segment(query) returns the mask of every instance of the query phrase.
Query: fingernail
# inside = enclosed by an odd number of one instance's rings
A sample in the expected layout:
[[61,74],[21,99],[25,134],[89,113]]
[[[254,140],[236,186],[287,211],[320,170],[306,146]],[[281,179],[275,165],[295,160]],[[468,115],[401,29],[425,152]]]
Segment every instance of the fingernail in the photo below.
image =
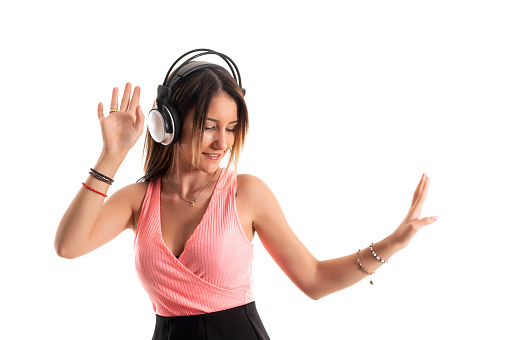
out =
[[432,217],[433,221],[437,221],[438,220],[438,216],[434,216]]

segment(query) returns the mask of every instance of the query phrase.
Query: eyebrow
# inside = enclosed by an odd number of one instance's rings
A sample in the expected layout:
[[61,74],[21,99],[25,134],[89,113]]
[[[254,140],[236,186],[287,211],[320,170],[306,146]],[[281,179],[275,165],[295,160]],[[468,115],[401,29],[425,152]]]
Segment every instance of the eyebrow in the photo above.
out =
[[[214,122],[218,122],[220,121],[215,119],[209,118],[206,119]],[[229,124],[238,123],[238,120],[234,120],[236,121],[232,121],[227,124],[227,125]]]

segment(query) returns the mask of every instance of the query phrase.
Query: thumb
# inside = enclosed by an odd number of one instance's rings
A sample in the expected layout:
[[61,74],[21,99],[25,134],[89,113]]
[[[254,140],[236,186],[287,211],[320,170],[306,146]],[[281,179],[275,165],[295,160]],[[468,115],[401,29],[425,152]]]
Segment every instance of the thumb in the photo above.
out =
[[430,216],[432,217],[427,217],[422,219],[416,220],[418,221],[413,222],[413,225],[416,230],[418,230],[425,226],[433,223],[438,220],[438,216]]
[[100,102],[98,105],[97,111],[98,119],[100,120],[104,118],[103,109],[103,104]]
[[142,129],[144,124],[144,115],[143,113],[140,105],[139,104],[136,108],[135,114],[136,116],[135,127],[138,129]]

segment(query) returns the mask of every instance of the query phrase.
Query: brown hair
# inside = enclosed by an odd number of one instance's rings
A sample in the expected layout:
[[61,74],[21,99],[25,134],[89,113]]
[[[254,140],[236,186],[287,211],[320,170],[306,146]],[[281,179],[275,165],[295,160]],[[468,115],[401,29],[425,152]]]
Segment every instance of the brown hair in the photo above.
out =
[[[182,126],[190,112],[194,109],[192,136],[192,168],[198,168],[200,164],[201,145],[209,106],[212,98],[220,92],[224,92],[234,100],[237,106],[238,123],[235,129],[235,140],[230,152],[230,158],[227,165],[228,170],[233,163],[236,172],[239,156],[243,148],[248,128],[248,113],[242,90],[232,76],[225,70],[213,67],[200,69],[181,79],[174,85],[170,101],[179,112]],[[155,142],[148,131],[144,146],[144,176],[138,180],[148,182],[154,180],[172,170],[177,162],[180,145],[179,141],[167,146]]]

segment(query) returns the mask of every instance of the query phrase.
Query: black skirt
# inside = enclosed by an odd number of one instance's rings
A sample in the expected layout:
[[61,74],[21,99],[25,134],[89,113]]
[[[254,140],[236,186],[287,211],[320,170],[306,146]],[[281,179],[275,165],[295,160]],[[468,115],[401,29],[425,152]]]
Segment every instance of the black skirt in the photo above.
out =
[[156,322],[154,334],[152,340],[248,340],[270,340],[268,336],[256,309],[255,301],[245,305],[225,310],[206,314],[188,316],[166,317],[156,314]]

